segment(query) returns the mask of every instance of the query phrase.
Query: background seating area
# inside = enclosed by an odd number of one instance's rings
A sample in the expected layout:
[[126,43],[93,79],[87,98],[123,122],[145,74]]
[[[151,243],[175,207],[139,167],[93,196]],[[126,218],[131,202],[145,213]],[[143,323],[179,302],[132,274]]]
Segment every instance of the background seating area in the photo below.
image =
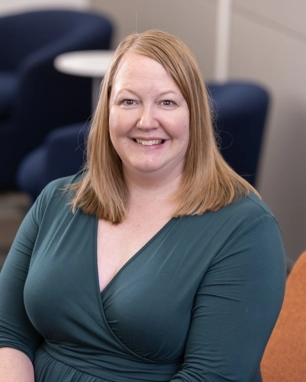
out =
[[16,171],[23,158],[32,150],[41,145],[48,133],[58,127],[87,120],[91,114],[91,79],[66,75],[56,70],[53,63],[55,57],[64,52],[82,50],[109,49],[113,32],[113,23],[104,16],[94,13],[82,11],[61,10],[53,10],[34,11],[0,17],[0,49],[1,53],[0,68],[0,140],[1,144],[0,157],[0,191],[16,190]]

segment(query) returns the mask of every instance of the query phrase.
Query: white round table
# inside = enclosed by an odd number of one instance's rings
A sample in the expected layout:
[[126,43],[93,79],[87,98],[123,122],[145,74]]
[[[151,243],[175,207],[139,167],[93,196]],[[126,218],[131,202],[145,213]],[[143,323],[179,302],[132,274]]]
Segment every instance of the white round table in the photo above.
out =
[[101,81],[105,74],[109,66],[111,60],[115,52],[111,50],[93,50],[91,51],[78,51],[65,53],[60,55],[55,58],[54,63],[55,68],[59,71],[67,74],[92,78],[92,110],[94,110],[96,106],[97,100],[99,95],[100,85]]

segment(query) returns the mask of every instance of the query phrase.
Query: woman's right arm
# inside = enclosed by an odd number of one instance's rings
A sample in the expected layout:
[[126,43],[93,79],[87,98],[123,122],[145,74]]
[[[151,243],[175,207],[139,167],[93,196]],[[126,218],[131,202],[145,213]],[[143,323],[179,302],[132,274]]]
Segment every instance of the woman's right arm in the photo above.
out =
[[34,245],[36,241],[39,224],[39,202],[28,212],[18,231],[12,246],[6,259],[0,274],[0,381],[11,382],[34,382],[34,372],[32,363],[36,349],[40,344],[42,339],[31,323],[26,312],[23,295],[25,282],[28,274],[30,262]]
[[22,352],[18,350],[10,348],[0,348],[0,380],[8,382],[35,382],[33,365],[30,359]]

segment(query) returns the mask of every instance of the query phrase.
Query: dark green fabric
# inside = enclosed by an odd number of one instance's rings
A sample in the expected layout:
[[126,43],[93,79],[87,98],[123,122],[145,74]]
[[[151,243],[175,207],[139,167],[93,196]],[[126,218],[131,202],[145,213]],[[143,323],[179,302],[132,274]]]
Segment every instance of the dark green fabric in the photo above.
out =
[[71,195],[63,190],[65,184],[75,181],[74,176],[52,182],[42,193],[22,223],[0,276],[0,347],[9,346],[25,352],[34,362],[37,382],[110,382],[163,381],[217,382],[226,381],[261,382],[259,366],[264,349],[281,307],[285,283],[285,256],[279,227],[267,206],[253,194],[216,212],[170,220],[119,272],[100,294],[96,259],[97,219],[78,210],[74,215],[68,205]]

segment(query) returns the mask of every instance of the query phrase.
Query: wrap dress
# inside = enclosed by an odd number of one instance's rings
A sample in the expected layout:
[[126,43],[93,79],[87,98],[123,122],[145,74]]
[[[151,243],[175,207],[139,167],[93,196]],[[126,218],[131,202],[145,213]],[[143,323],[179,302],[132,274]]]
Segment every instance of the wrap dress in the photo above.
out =
[[71,193],[64,189],[66,185],[79,179],[80,173],[75,176],[59,179],[48,185],[31,208],[20,227],[0,275],[0,347],[12,347],[25,353],[34,363],[36,382],[105,382],[227,381],[260,382],[260,361],[265,347],[281,308],[285,284],[285,254],[279,226],[269,208],[253,193],[215,212],[208,212],[200,216],[188,216],[173,218],[128,261],[103,290],[99,289],[97,262],[97,219],[79,209],[73,214],[69,205]]

